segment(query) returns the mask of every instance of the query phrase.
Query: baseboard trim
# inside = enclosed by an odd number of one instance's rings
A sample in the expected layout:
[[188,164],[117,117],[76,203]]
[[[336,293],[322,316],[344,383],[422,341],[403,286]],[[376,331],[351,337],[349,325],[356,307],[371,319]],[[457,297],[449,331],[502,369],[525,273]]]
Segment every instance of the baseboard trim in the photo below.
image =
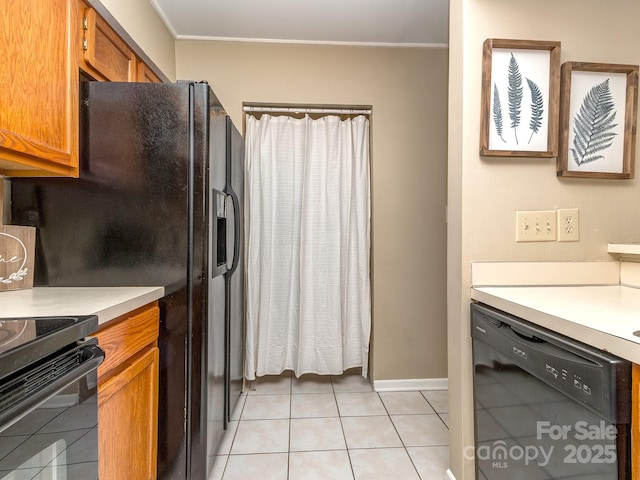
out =
[[448,390],[448,378],[433,378],[431,379],[409,379],[387,380],[374,380],[373,387],[376,392],[399,391],[439,390]]
[[456,480],[455,476],[453,474],[450,469],[447,469],[446,472],[446,478],[449,480]]

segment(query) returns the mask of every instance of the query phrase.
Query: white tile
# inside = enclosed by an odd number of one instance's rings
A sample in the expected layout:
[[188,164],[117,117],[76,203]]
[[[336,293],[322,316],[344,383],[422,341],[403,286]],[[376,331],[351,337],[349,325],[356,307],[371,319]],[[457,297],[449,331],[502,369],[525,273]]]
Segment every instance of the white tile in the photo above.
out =
[[225,431],[217,453],[220,455],[229,455],[235,436],[239,422],[237,421],[232,421],[228,424],[226,432]]
[[336,450],[337,449],[346,449],[346,446],[340,420],[337,416],[333,418],[323,418],[291,419],[290,442],[290,451]]
[[448,430],[438,416],[434,415],[393,415],[391,418],[405,446],[424,446],[449,445],[449,434]]
[[350,463],[349,456],[346,450],[333,450],[327,451],[292,452],[289,457],[289,480],[353,480],[353,476]]
[[417,392],[381,392],[379,395],[390,415],[403,414],[431,414],[436,413],[421,393],[416,391]]
[[347,374],[339,376],[332,376],[331,379],[334,391],[337,392],[369,392],[373,391],[370,380],[359,375],[353,374]]
[[285,372],[281,375],[277,376],[265,376],[256,378],[256,380],[250,382],[248,389],[248,396],[266,394],[287,394],[291,393],[291,387],[292,381],[290,372]]
[[282,419],[280,420],[264,420],[242,421],[239,423],[234,441],[231,450],[231,454],[268,453],[287,452],[289,445],[289,419]]
[[439,415],[441,419],[445,424],[448,428],[449,426],[449,414],[447,413],[443,414],[439,414]]
[[289,418],[290,414],[291,400],[291,395],[287,394],[271,394],[269,395],[261,395],[249,396],[246,401],[242,413],[241,420],[253,420],[282,419]]
[[240,419],[247,397],[246,393],[239,396],[239,398],[237,403],[234,409],[231,413],[230,418],[231,421],[238,420]]
[[381,400],[376,392],[364,392],[360,393],[336,393],[336,398],[338,405],[339,412],[341,416],[359,416],[382,415],[387,415],[387,412]]
[[408,447],[407,451],[422,479],[429,480],[446,480],[446,471],[449,467],[449,446],[433,446],[431,447]]
[[228,458],[228,455],[220,455],[213,457],[213,466],[211,471],[208,476],[207,480],[222,480],[224,472]]
[[388,480],[392,479],[405,480],[421,480],[407,453],[404,448],[390,448],[388,449],[370,449],[350,450],[349,453],[351,459],[355,480]]
[[275,454],[245,455],[231,455],[228,460],[225,471],[223,476],[223,480],[243,480],[252,479],[287,480],[288,460],[288,453],[277,453]]
[[348,449],[371,448],[396,447],[403,447],[402,443],[389,417],[387,416],[370,416],[366,417],[343,417],[341,420]]
[[333,393],[333,389],[330,376],[326,376],[310,374],[306,374],[298,378],[292,378],[292,393],[296,394],[301,393]]
[[427,400],[433,408],[437,413],[449,413],[448,398],[448,390],[433,390],[431,391],[421,391],[422,394]]
[[338,417],[338,410],[334,393],[326,394],[315,394],[296,394],[291,396],[291,418],[329,417]]

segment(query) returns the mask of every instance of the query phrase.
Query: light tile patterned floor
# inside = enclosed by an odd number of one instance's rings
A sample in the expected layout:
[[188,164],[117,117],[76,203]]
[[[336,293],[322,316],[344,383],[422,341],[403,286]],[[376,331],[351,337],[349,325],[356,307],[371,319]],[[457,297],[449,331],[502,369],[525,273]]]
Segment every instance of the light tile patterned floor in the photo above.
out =
[[281,376],[260,378],[250,384],[247,394],[242,396],[217,457],[209,480],[386,480],[390,479],[413,480],[438,480],[446,478],[445,471],[449,467],[448,450],[449,441],[447,391],[373,392],[369,382],[357,374],[334,376],[305,375],[299,379],[287,372]]

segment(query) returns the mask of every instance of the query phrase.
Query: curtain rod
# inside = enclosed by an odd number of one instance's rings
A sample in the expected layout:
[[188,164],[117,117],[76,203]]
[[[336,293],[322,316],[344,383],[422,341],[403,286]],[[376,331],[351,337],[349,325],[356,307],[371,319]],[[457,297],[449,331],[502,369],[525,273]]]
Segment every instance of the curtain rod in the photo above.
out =
[[371,115],[371,109],[357,109],[321,108],[293,107],[273,107],[251,106],[244,106],[242,111],[250,113],[252,112],[261,113],[293,113],[326,114],[356,114]]

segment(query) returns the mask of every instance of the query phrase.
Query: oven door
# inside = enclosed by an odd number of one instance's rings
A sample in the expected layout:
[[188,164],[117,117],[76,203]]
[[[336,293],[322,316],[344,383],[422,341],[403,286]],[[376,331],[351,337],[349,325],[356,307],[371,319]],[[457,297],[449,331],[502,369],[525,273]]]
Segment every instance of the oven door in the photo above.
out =
[[98,347],[95,338],[56,354],[24,369],[5,379],[0,385],[0,479],[77,480],[98,479],[97,373],[97,368],[104,358],[104,352]]

